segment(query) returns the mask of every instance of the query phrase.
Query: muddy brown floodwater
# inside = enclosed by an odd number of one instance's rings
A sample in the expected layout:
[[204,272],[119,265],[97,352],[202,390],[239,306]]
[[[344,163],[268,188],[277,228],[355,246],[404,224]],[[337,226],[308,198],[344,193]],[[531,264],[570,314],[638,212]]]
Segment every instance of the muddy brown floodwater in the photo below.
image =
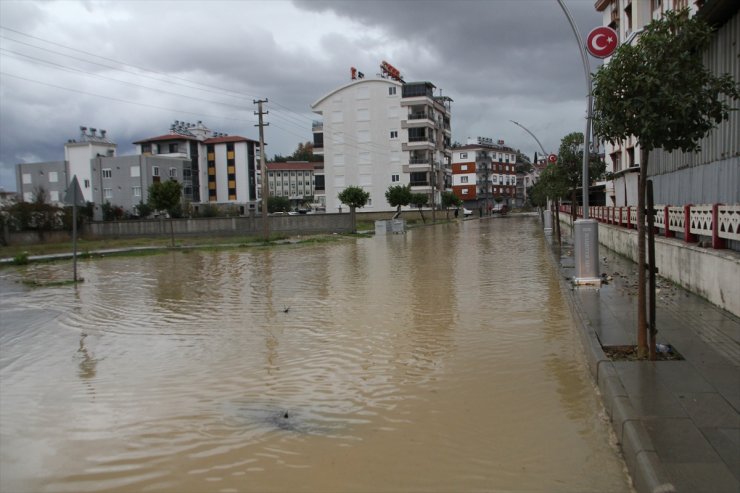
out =
[[40,264],[0,270],[0,491],[11,492],[169,491],[173,492],[310,491],[461,491],[630,492],[629,481],[582,356],[582,350],[535,217],[510,217],[414,229],[405,235],[366,238],[314,245],[241,250],[174,252],[154,256],[99,259],[79,263],[83,284],[28,290],[14,280],[71,278],[71,263]]

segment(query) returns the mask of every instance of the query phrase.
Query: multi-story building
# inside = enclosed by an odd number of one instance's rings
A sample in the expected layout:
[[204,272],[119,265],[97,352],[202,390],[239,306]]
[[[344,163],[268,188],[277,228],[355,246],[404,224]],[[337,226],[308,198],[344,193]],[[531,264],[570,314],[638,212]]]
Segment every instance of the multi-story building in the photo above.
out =
[[249,206],[257,201],[257,160],[259,156],[259,142],[240,136],[233,136],[209,130],[200,120],[196,124],[176,121],[171,127],[169,134],[135,141],[139,154],[186,159],[191,165],[183,170],[182,180],[184,199],[193,203],[195,208],[200,203],[209,203],[237,205],[244,214]]
[[312,110],[323,116],[323,122],[314,122],[314,154],[323,155],[326,210],[335,213],[342,205],[336,196],[347,186],[359,186],[371,194],[365,209],[380,211],[394,211],[385,198],[385,192],[391,185],[410,185],[413,192],[429,194],[430,203],[440,204],[440,193],[450,187],[451,128],[450,123],[451,98],[434,95],[435,86],[430,82],[406,83],[397,75],[386,78],[354,80],[332,91],[312,104]]
[[268,184],[269,196],[287,197],[295,206],[307,200],[312,200],[315,194],[315,188],[314,173],[317,164],[324,164],[305,161],[290,161],[286,162],[279,162],[267,163]]
[[516,196],[516,151],[505,145],[503,140],[495,142],[489,138],[478,137],[476,140],[469,139],[467,145],[452,149],[452,192],[463,201],[465,207],[489,211],[504,205],[513,207]]
[[[651,150],[649,157],[648,175],[653,182],[655,203],[678,205],[693,203],[740,203],[740,153],[737,129],[740,128],[740,112],[735,111],[701,141],[701,151],[696,153],[668,152],[659,149]],[[621,43],[636,43],[644,26],[653,20],[661,18],[666,11],[689,7],[690,15],[700,16],[716,28],[710,48],[704,55],[705,66],[714,74],[731,73],[736,80],[740,80],[740,67],[735,46],[740,25],[736,0],[695,1],[685,0],[596,0],[595,9],[603,14],[603,24],[612,27],[618,34]],[[614,172],[614,180],[606,184],[606,205],[637,205],[637,180],[640,167],[640,150],[638,141],[633,137],[616,144],[606,143],[605,158],[607,169]]]
[[66,161],[53,161],[51,162],[27,163],[21,163],[16,165],[16,178],[18,194],[23,202],[34,202],[40,193],[44,194],[43,201],[56,205],[60,205],[63,201],[67,186],[68,167]]
[[182,182],[183,178],[191,168],[188,160],[175,157],[147,155],[131,155],[129,156],[105,157],[101,156],[91,160],[91,178],[94,208],[94,219],[101,220],[103,216],[101,205],[107,203],[120,207],[129,214],[138,215],[137,206],[148,201],[148,189],[150,185],[163,179],[170,179]]
[[85,201],[94,203],[95,219],[102,218],[102,205],[106,203],[121,207],[128,213],[136,214],[135,207],[148,199],[147,192],[150,185],[163,179],[178,180],[183,186],[183,200],[191,203],[196,211],[201,203],[229,204],[238,207],[243,215],[256,199],[256,175],[255,164],[258,157],[259,143],[250,139],[213,132],[200,122],[196,124],[175,121],[168,134],[136,141],[138,154],[129,156],[116,156],[116,145],[107,135],[105,130],[83,127],[79,138],[69,140],[65,145],[65,160],[40,163],[24,163],[16,165],[16,179],[20,197],[25,201],[32,201],[42,189],[49,202],[60,204],[73,177],[77,176]]

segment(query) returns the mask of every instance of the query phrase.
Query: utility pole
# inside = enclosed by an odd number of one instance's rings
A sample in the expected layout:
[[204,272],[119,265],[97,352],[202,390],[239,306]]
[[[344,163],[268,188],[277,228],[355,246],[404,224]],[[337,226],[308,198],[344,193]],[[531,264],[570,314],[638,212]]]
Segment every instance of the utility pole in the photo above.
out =
[[263,100],[253,100],[253,103],[258,105],[258,111],[254,113],[259,116],[259,123],[255,126],[259,127],[260,161],[260,165],[262,184],[261,182],[262,208],[263,236],[265,241],[269,241],[270,232],[268,218],[268,193],[269,195],[266,161],[266,157],[264,139],[264,127],[270,123],[263,123],[263,116],[270,112],[263,112],[263,103],[268,103],[267,99]]

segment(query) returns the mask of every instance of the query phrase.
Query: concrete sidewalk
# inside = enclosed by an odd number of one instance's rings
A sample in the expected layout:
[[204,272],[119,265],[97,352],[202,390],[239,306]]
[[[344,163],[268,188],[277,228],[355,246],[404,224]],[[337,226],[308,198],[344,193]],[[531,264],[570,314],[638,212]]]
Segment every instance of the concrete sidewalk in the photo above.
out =
[[[581,334],[590,368],[601,392],[604,403],[638,492],[740,492],[740,319],[679,287],[658,278],[657,315],[658,343],[671,345],[686,359],[679,361],[610,361],[601,346],[636,345],[637,264],[600,246],[601,271],[612,278],[599,289],[585,287],[573,288],[569,280],[574,275],[572,249],[564,243],[561,254],[554,239],[548,238],[561,273],[562,285]],[[740,282],[734,296],[740,296]]]

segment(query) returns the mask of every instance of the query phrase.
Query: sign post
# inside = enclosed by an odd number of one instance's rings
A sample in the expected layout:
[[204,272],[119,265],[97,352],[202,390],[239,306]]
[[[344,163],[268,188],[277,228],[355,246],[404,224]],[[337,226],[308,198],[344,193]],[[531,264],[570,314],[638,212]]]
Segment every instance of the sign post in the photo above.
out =
[[75,174],[65,196],[64,203],[68,205],[72,205],[73,214],[72,223],[73,249],[73,282],[77,283],[77,205],[85,205],[84,197],[81,190],[79,183]]

